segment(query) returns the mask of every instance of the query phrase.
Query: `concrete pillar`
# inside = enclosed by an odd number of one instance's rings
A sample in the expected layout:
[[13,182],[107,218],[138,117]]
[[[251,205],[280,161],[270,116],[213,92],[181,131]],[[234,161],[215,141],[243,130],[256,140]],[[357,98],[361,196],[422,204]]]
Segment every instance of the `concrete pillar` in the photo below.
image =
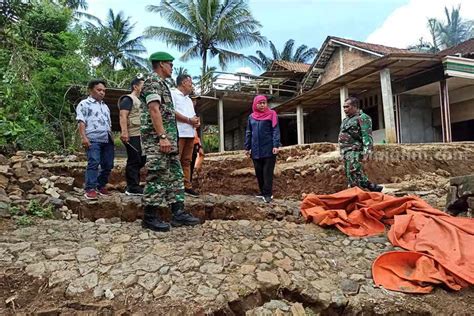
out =
[[225,145],[224,136],[225,136],[224,131],[224,118],[223,101],[222,96],[218,101],[218,116],[219,136],[219,150],[220,152],[224,152],[225,150],[225,148],[224,143]]
[[297,124],[297,135],[298,143],[299,145],[304,144],[304,122],[303,109],[302,105],[298,105],[296,110]]
[[343,109],[343,104],[344,106],[345,101],[349,96],[349,94],[347,86],[344,86],[340,88],[340,104],[341,118],[341,122],[343,121],[346,116]]
[[394,106],[392,90],[390,71],[388,68],[386,68],[380,71],[380,77],[382,97],[384,117],[385,127],[385,139],[387,143],[397,143],[396,131],[396,127],[394,111]]
[[440,104],[441,120],[442,130],[443,142],[447,143],[452,141],[452,136],[450,116],[450,108],[448,88],[448,84],[446,80],[441,80],[439,84]]
[[383,108],[383,104],[381,95],[378,94],[376,95],[377,99],[377,105],[378,119],[377,117],[379,129],[383,129],[384,127],[384,121]]

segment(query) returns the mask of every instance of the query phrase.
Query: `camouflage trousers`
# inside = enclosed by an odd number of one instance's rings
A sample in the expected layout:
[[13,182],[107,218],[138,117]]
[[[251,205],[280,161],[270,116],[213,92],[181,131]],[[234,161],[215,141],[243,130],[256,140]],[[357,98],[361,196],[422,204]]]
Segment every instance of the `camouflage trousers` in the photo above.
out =
[[349,151],[345,153],[343,157],[344,161],[345,172],[348,182],[348,187],[352,187],[357,186],[363,188],[367,187],[369,183],[368,178],[363,169],[362,162],[361,164],[362,157],[362,153],[358,151]]
[[146,183],[142,200],[143,206],[169,207],[170,204],[177,202],[184,202],[184,196],[183,173],[178,154],[170,154],[158,153],[158,154],[146,157],[148,160],[146,166],[148,171],[146,179]]

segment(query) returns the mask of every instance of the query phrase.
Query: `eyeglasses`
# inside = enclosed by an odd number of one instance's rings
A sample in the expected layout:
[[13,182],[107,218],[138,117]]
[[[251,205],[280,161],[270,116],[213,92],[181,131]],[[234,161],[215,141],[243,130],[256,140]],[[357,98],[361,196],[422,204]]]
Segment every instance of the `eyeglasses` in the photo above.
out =
[[173,68],[173,63],[171,62],[164,62],[167,64],[172,68]]

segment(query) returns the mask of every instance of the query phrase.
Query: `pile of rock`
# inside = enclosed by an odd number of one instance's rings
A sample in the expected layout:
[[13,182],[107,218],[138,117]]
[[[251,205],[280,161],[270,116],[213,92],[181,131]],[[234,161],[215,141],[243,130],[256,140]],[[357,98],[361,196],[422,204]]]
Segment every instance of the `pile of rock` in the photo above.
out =
[[448,190],[447,201],[446,209],[452,214],[457,215],[462,213],[466,213],[470,217],[472,217],[472,210],[474,210],[474,175],[468,175],[464,176],[454,177],[450,179],[450,185]]
[[311,310],[306,311],[301,303],[297,303],[289,302],[285,300],[271,300],[263,305],[252,310],[246,312],[246,315],[251,316],[270,315],[295,316],[299,316],[312,315]]
[[76,155],[62,156],[38,151],[34,152],[18,151],[15,155],[9,158],[0,154],[0,217],[10,217],[9,211],[10,207],[17,207],[24,210],[32,200],[37,200],[43,206],[52,205],[57,210],[56,214],[66,219],[72,218],[72,211],[68,209],[64,202],[66,192],[73,190],[75,178],[53,175],[49,170],[43,167],[47,163],[61,163],[79,160]]

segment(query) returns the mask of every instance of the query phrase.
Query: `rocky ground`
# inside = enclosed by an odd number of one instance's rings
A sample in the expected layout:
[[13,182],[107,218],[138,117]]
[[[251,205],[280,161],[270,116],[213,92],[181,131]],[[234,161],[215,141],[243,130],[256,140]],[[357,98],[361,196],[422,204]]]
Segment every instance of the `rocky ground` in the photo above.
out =
[[[333,193],[345,186],[339,159],[334,144],[316,144],[283,149],[279,158],[275,181],[275,200],[269,205],[255,198],[256,183],[249,160],[240,152],[209,156],[195,183],[203,193],[199,199],[186,199],[188,209],[205,222],[199,227],[174,229],[169,233],[155,233],[141,229],[140,199],[123,195],[123,161],[119,160],[111,182],[112,196],[93,202],[83,200],[81,187],[84,162],[81,156],[56,156],[43,153],[19,153],[11,158],[0,157],[0,315],[21,314],[56,315],[144,315],[304,315],[327,314],[474,314],[474,288],[455,293],[439,287],[429,295],[411,295],[393,292],[374,287],[371,276],[371,264],[378,254],[394,249],[384,236],[365,238],[349,238],[338,231],[303,223],[299,213],[299,202],[304,193]],[[445,207],[450,177],[474,172],[474,146],[470,144],[453,145],[385,146],[375,149],[380,157],[373,157],[367,167],[370,176],[386,186],[385,192],[396,195],[417,194],[439,208]],[[44,216],[48,209],[54,219],[39,218]],[[28,223],[21,220],[26,216],[34,222]],[[404,152],[412,154],[404,158],[399,155]],[[167,211],[161,211],[165,219],[168,215]],[[395,154],[403,159],[394,160]]]
[[16,311],[42,313],[71,313],[78,310],[98,313],[111,312],[118,314],[143,312],[155,315],[214,314],[229,314],[270,315],[278,309],[281,315],[299,315],[323,313],[368,313],[372,314],[419,313],[440,314],[457,313],[474,314],[474,290],[470,289],[459,293],[438,289],[432,294],[419,296],[390,292],[373,286],[370,269],[372,261],[381,253],[393,249],[385,237],[349,238],[334,230],[325,230],[310,224],[297,224],[285,221],[208,221],[199,227],[174,229],[169,233],[154,233],[141,229],[139,221],[130,223],[100,219],[92,222],[45,220],[30,227],[11,230],[0,237],[0,265],[2,269],[0,284],[2,301],[9,303],[0,305],[0,314],[5,315]]

